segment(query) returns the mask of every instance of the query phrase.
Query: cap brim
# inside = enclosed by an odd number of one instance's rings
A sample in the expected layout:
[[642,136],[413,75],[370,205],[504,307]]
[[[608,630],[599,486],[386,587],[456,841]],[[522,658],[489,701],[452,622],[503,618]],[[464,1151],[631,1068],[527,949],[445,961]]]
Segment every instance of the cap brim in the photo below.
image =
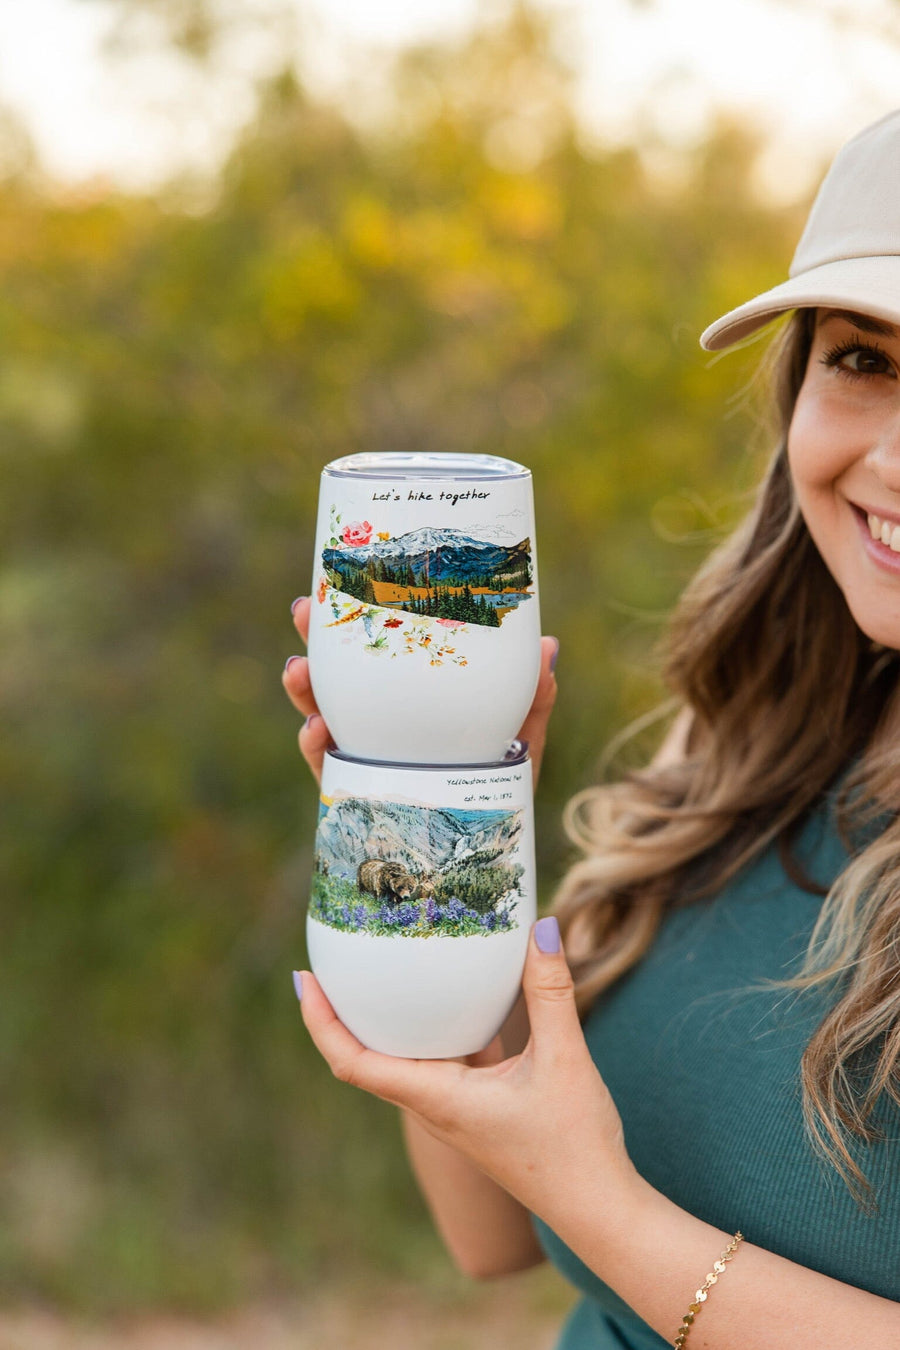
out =
[[890,255],[842,259],[801,273],[726,314],[706,329],[700,337],[701,346],[710,351],[721,350],[749,336],[785,312],[798,308],[831,307],[863,313],[900,326],[900,256]]

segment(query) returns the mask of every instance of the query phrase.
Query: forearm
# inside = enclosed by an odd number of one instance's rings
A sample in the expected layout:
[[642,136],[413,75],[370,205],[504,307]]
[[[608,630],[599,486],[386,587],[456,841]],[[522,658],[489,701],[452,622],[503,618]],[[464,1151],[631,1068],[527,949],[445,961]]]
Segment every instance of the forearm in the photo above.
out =
[[[734,1236],[688,1214],[637,1177],[626,1184],[621,1195],[589,1194],[583,1170],[577,1183],[558,1185],[540,1215],[591,1269],[671,1344],[683,1317],[714,1262]],[[754,1245],[750,1232],[699,1310],[689,1341],[690,1350],[819,1350],[825,1345],[880,1347],[900,1344],[900,1305],[806,1268]]]
[[529,1212],[505,1190],[452,1148],[437,1139],[409,1112],[401,1112],[403,1129],[411,1165],[440,1235],[457,1266],[465,1273],[481,1279],[524,1269],[539,1263],[545,1258],[534,1234]]
[[[696,1291],[732,1236],[679,1209],[640,1178],[628,1157],[621,1117],[591,1058],[578,1018],[568,964],[549,919],[531,934],[523,978],[531,1036],[523,1053],[502,1060],[487,1056],[481,1064],[394,1059],[366,1049],[339,1023],[312,974],[303,974],[303,1014],[317,1044],[341,1080],[366,1089],[414,1114],[442,1152],[415,1138],[425,1191],[433,1195],[451,1246],[458,1249],[457,1225],[463,1212],[475,1216],[466,1236],[488,1252],[509,1234],[526,1243],[527,1210],[539,1216],[606,1283],[671,1344]],[[755,1246],[752,1232],[700,1311],[689,1350],[818,1350],[830,1344],[883,1350],[900,1344],[900,1305],[810,1270]]]
[[[411,1166],[441,1237],[459,1269],[480,1279],[512,1272],[539,1264],[545,1258],[534,1233],[529,1211],[473,1163],[449,1145],[438,1140],[411,1112],[400,1112]],[[494,1046],[495,1055],[518,1053],[528,1040],[528,1022],[523,999],[518,999],[500,1034],[500,1045]],[[491,1057],[490,1047],[485,1056]]]

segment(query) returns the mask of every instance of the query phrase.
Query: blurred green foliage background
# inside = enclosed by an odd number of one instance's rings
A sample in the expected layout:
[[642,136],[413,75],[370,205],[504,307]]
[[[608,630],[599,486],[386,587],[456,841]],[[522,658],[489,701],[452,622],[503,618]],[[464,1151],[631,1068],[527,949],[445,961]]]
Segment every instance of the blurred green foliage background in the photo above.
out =
[[[295,647],[289,603],[309,587],[318,472],[327,459],[360,450],[464,450],[511,456],[534,470],[544,629],[560,636],[560,699],[538,799],[539,865],[545,903],[570,856],[558,822],[565,798],[592,779],[603,742],[660,698],[653,652],[665,611],[714,538],[735,516],[758,463],[747,400],[754,355],[713,362],[696,345],[704,324],[784,273],[801,218],[757,199],[749,183],[757,145],[743,129],[723,125],[670,176],[653,175],[640,149],[586,148],[574,124],[567,73],[553,54],[549,20],[522,6],[463,41],[402,54],[392,73],[396,111],[365,134],[285,73],[272,81],[203,208],[156,196],[45,191],[23,172],[0,183],[0,592],[3,828],[0,849],[0,1295],[98,1312],[157,1304],[214,1307],[364,1270],[411,1274],[440,1258],[405,1166],[392,1111],[334,1083],[305,1038],[289,974],[301,962],[316,796],[293,743],[298,721],[280,689],[280,667]],[[537,96],[542,150],[526,168],[517,149],[534,129]]]

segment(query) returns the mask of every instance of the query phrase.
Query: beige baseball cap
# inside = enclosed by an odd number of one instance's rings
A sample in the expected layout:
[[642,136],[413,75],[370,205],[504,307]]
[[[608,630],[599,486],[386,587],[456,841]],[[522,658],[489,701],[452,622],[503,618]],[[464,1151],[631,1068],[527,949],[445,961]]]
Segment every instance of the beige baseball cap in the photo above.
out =
[[819,190],[789,270],[789,279],[724,315],[704,331],[699,341],[707,350],[719,350],[745,338],[782,313],[798,308],[826,306],[856,311],[900,325],[900,110],[896,110],[858,133],[838,153]]

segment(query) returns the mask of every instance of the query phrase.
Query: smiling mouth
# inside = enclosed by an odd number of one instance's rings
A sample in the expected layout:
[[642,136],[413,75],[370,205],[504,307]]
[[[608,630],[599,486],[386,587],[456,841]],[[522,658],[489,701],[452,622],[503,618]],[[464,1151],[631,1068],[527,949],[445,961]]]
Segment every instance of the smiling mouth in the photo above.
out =
[[872,539],[881,543],[891,549],[892,552],[900,553],[900,524],[880,517],[872,513],[862,513],[865,517]]

